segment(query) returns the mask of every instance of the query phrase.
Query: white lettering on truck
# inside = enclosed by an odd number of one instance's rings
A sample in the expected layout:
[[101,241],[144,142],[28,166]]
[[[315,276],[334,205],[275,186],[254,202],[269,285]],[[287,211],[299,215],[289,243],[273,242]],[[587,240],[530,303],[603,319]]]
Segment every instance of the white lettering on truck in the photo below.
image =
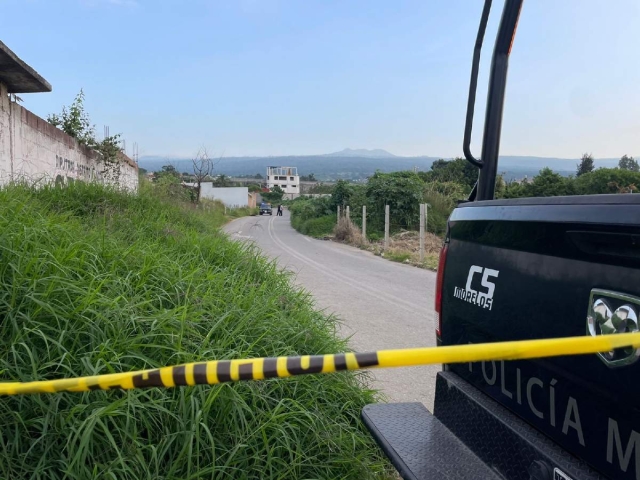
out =
[[[523,406],[523,393],[527,396],[524,405],[527,405],[532,414],[541,419],[547,419],[551,427],[558,428],[557,424],[556,411],[560,406],[560,416],[564,410],[564,416],[559,417],[562,422],[561,431],[565,436],[574,436],[582,447],[586,446],[581,420],[578,400],[572,396],[567,397],[566,405],[557,405],[555,386],[559,383],[557,379],[552,378],[547,385],[544,381],[536,377],[524,378],[520,368],[515,368],[515,402]],[[626,473],[633,457],[635,463],[635,480],[640,480],[640,434],[632,429],[624,445],[617,421],[608,416],[608,429],[606,451],[606,459],[608,463]],[[498,369],[495,361],[482,361],[480,366],[483,379],[490,386],[500,386],[500,393],[507,399],[514,401],[513,383],[509,382],[505,370],[505,362],[501,361]],[[542,411],[534,404],[533,397],[534,387],[541,389],[544,395],[548,386],[549,401],[548,405],[549,411]],[[469,372],[473,372],[473,363],[469,363]],[[570,430],[575,431],[574,435]],[[570,478],[563,474],[565,478]]]
[[585,446],[585,443],[581,425],[579,412],[577,403],[576,399],[570,396],[567,403],[567,407],[563,424],[562,431],[563,434],[567,435],[569,427],[571,427],[575,429],[577,433],[579,442],[582,446]]
[[[547,420],[551,427],[558,428],[556,411],[560,406],[561,432],[567,436],[574,436],[582,446],[586,446],[579,409],[578,401],[573,397],[569,396],[564,406],[556,405],[556,393],[555,388],[558,382],[555,378],[551,379],[548,384],[536,377],[524,378],[521,372],[520,368],[516,368],[515,383],[515,401],[520,405],[526,405],[531,413],[541,420]],[[509,390],[508,386],[513,384],[513,376],[510,380],[505,373],[504,361],[500,361],[500,367],[498,368],[495,361],[482,361],[481,366],[482,377],[488,386],[500,386],[500,392],[505,398],[514,401],[513,391]],[[547,409],[542,410],[542,405],[536,405],[534,401],[538,388],[543,395],[548,395],[549,400]],[[469,371],[473,371],[473,364],[469,362]],[[640,434],[636,434],[639,442]],[[523,402],[523,396],[527,399]]]
[[[493,296],[495,289],[495,284],[488,279],[491,277],[498,277],[500,271],[472,265],[469,271],[465,287],[466,288],[454,287],[454,297],[490,310],[492,309],[493,300]],[[484,292],[475,290],[471,287],[475,274],[482,274],[480,285],[486,289]]]
[[607,462],[613,464],[613,453],[615,444],[619,468],[624,472],[626,472],[633,454],[635,453],[635,465],[636,479],[640,480],[640,434],[634,430],[632,430],[623,454],[622,442],[617,421],[609,417],[608,424],[607,451],[606,456]]

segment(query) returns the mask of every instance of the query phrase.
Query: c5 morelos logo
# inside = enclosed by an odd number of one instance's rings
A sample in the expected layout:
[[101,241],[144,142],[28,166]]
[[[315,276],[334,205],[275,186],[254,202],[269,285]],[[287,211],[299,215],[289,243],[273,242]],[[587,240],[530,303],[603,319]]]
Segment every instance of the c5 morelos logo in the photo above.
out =
[[[454,297],[490,310],[492,309],[493,300],[493,296],[495,288],[495,284],[489,280],[492,277],[498,277],[500,271],[474,265],[470,268],[465,288],[454,287]],[[480,285],[486,289],[486,291],[479,291],[472,288],[475,275],[481,276]]]

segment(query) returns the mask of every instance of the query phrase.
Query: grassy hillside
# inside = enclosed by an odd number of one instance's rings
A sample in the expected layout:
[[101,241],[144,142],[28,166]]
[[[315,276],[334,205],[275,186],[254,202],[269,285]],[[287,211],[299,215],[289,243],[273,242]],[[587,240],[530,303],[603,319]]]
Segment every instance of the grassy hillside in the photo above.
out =
[[[0,190],[0,377],[2,381],[25,381],[116,372],[213,359],[340,352],[346,350],[346,343],[336,337],[335,320],[315,311],[308,295],[296,289],[274,264],[223,236],[216,227],[222,221],[218,215],[167,204],[148,191],[134,197],[97,187],[79,185],[64,189],[47,188],[37,191],[16,187]],[[358,420],[361,407],[375,399],[362,374],[340,374],[200,387],[78,393],[0,398],[0,478],[71,479],[113,478],[124,479],[273,478],[385,478],[387,466]]]

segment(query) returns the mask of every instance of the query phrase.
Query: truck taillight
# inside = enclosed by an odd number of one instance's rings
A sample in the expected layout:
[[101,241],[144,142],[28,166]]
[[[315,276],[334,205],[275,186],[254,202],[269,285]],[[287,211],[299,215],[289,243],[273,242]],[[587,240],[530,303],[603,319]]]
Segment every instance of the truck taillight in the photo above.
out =
[[442,317],[442,293],[445,265],[448,248],[448,244],[445,242],[440,252],[437,275],[436,290],[435,294],[436,336],[441,337]]

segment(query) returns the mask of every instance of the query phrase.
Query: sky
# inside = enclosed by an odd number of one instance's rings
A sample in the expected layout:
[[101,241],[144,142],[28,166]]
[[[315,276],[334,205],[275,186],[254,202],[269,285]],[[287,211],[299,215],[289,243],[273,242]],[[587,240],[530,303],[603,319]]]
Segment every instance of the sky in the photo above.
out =
[[[382,148],[398,155],[461,156],[472,52],[483,3],[479,0],[228,0],[0,0],[0,39],[53,85],[52,93],[22,94],[25,106],[43,118],[69,104],[82,87],[85,93],[87,110],[99,134],[107,124],[112,134],[121,132],[130,155],[133,142],[138,142],[140,155],[191,157],[202,145],[217,156],[263,156],[325,154],[347,148]],[[500,154],[576,158],[588,151],[598,158],[640,154],[640,50],[639,46],[640,0],[525,0],[511,56]],[[479,157],[489,65],[503,1],[494,0],[482,55],[472,149]]]

